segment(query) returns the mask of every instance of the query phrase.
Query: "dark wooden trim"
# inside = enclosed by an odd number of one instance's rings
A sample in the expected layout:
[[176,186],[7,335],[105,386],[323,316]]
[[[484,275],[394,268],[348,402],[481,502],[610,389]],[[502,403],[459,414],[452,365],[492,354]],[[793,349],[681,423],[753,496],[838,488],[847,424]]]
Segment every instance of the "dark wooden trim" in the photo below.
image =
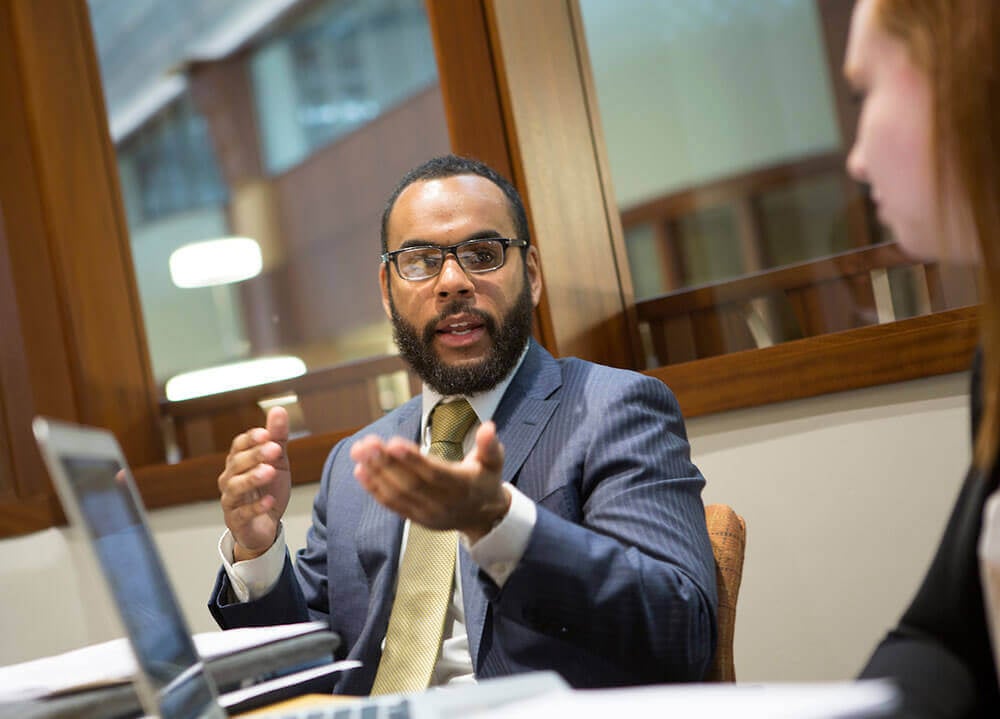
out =
[[[530,198],[515,173],[504,114],[484,0],[424,0],[434,43],[440,87],[453,153],[481,160],[514,183],[522,195],[532,233],[536,234]],[[555,330],[550,316],[548,294],[543,287],[541,302],[534,314],[536,339],[549,349],[555,347]]]
[[638,344],[633,311],[625,303],[631,299],[631,281],[620,276],[628,269],[619,266],[613,229],[620,226],[613,200],[607,193],[606,162],[601,156],[604,150],[592,120],[595,104],[588,92],[588,68],[581,68],[583,39],[577,37],[570,0],[563,2],[525,3],[485,0],[487,23],[515,179],[531,211],[535,240],[540,252],[548,302],[543,308],[554,341],[547,347],[558,356],[573,355],[614,366],[637,367]]
[[684,414],[688,418],[737,409],[961,371],[968,368],[977,340],[977,307],[968,307],[876,326],[867,327],[798,340],[768,348],[741,352],[653,369],[644,373],[662,380],[674,391]]
[[482,0],[424,0],[434,43],[440,87],[453,151],[458,154],[472,156],[484,162],[509,179],[514,177],[485,13]]
[[66,520],[58,500],[54,493],[36,495],[18,500],[6,500],[0,501],[0,539],[44,530],[50,527],[65,524]]
[[0,130],[18,149],[0,165],[0,200],[4,205],[16,283],[25,283],[32,274],[49,287],[49,297],[37,304],[29,299],[39,293],[20,284],[17,289],[34,405],[18,416],[13,430],[26,434],[31,415],[37,412],[114,429],[131,463],[163,462],[164,452],[158,426],[156,400],[130,250],[86,0],[44,0],[1,4],[0,21],[8,41],[1,43],[6,70],[0,74]]
[[[218,501],[217,479],[225,465],[226,453],[217,453],[173,464],[150,465],[132,470],[146,509],[157,509],[203,501]],[[48,494],[17,501],[0,501],[0,538],[15,536],[67,523],[55,494]],[[348,430],[290,440],[288,450],[293,486],[319,482],[323,466],[330,451],[339,441],[353,434],[356,430]]]
[[[23,351],[12,352],[6,341],[0,345],[0,499],[4,500],[31,494],[19,487],[18,476],[14,469],[13,444],[8,422],[12,416],[8,407],[7,394],[25,386],[23,378]],[[21,335],[13,277],[4,227],[2,207],[0,207],[0,327],[5,327],[5,336],[20,337]]]

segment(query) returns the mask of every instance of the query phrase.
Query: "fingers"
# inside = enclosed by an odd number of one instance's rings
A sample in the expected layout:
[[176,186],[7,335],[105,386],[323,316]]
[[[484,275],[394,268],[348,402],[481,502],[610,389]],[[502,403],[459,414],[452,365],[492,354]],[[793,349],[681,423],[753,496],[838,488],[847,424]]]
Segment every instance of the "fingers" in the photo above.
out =
[[246,472],[226,477],[225,474],[220,478],[221,494],[220,500],[225,511],[231,509],[258,501],[268,494],[267,489],[276,474],[274,467],[266,464],[260,464]]
[[416,444],[397,437],[385,441],[375,436],[364,437],[351,447],[351,456],[356,463],[354,473],[360,484],[381,504],[395,513],[431,528],[440,529],[467,528],[479,525],[481,516],[498,514],[494,507],[507,502],[501,486],[504,452],[493,423],[489,421],[477,431],[474,447],[464,461],[457,463],[422,454]]
[[[218,478],[218,487],[222,506],[228,525],[238,525],[248,518],[271,510],[275,505],[275,497],[271,496],[271,484],[281,470],[287,474],[288,465],[284,445],[287,438],[287,413],[282,409],[278,412],[271,411],[268,417],[268,428],[254,428],[235,437],[226,460],[226,466]],[[280,442],[274,440],[274,436],[286,438]]]
[[[230,523],[236,526],[246,525],[258,516],[267,514],[274,507],[276,500],[271,494],[257,494],[256,499],[240,504],[234,504],[225,510],[226,517],[230,520]],[[242,495],[248,500],[252,495]]]
[[484,470],[498,473],[502,471],[504,459],[504,448],[497,435],[495,424],[491,421],[483,423],[477,430],[474,450],[466,457],[465,462],[478,462]]
[[430,526],[435,526],[429,518],[430,514],[441,500],[442,492],[439,475],[442,469],[448,469],[448,464],[423,455],[414,443],[397,438],[383,442],[379,437],[369,436],[355,443],[351,449],[351,457],[356,462],[354,474],[359,483],[382,505],[398,514]]
[[[289,427],[290,423],[287,411],[284,407],[278,406],[271,408],[267,414],[266,425],[266,430],[271,441],[278,444],[281,448],[283,455],[287,446],[289,434]],[[284,456],[282,456],[280,461],[286,461]]]
[[225,491],[225,484],[232,478],[251,471],[260,465],[270,466],[277,470],[288,470],[288,464],[284,444],[272,440],[268,430],[261,428],[255,428],[234,438],[226,462],[226,466],[219,478],[219,486],[220,492]]

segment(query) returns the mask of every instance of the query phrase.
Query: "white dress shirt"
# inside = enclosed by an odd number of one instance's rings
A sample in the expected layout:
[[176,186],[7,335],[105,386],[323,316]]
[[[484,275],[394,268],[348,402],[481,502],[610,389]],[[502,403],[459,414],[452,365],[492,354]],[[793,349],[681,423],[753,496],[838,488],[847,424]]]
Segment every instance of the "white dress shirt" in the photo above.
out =
[[[511,485],[506,485],[512,497],[509,512],[489,533],[472,545],[463,534],[460,539],[474,561],[501,588],[523,556],[536,520],[535,503]],[[286,546],[283,525],[279,525],[278,535],[272,546],[261,556],[247,561],[233,562],[234,539],[227,529],[220,540],[219,549],[224,567],[231,584],[235,601],[245,602],[265,595],[277,582],[283,569]],[[456,575],[453,594],[446,617],[442,648],[432,675],[431,685],[474,680],[474,670],[465,626],[460,570],[456,561]],[[517,364],[507,378],[490,391],[466,397],[476,414],[477,420],[465,436],[464,449],[467,454],[474,446],[475,432],[481,423],[491,419],[527,351],[527,346]],[[428,420],[433,409],[442,400],[448,401],[458,397],[444,397],[424,385],[422,396],[421,449],[426,454],[430,444],[430,428]],[[409,527],[409,519],[404,525],[402,548],[405,548]]]

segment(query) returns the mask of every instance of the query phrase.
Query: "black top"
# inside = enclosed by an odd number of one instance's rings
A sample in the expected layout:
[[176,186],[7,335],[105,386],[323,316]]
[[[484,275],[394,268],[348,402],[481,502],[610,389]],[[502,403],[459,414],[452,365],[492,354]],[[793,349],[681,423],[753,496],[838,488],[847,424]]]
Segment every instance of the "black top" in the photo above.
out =
[[[899,717],[1000,718],[1000,691],[986,621],[977,550],[982,527],[982,516],[985,502],[998,485],[1000,471],[996,467],[986,475],[973,468],[968,473],[932,563],[913,601],[898,624],[879,645],[862,673],[862,677],[892,677],[900,685],[903,695],[903,708]],[[977,431],[981,409],[980,378],[981,354],[977,353],[972,372],[971,405],[973,437]]]

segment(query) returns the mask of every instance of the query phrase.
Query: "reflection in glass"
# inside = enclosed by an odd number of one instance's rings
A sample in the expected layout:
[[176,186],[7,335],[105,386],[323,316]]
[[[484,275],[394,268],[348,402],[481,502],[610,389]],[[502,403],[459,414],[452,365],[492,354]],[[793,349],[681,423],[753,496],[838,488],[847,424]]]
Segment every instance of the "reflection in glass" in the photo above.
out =
[[853,138],[856,109],[840,76],[846,22],[853,3],[800,0],[674,0],[667,2],[579,0],[614,188],[622,219],[638,312],[651,365],[670,364],[923,314],[975,302],[974,284],[958,282],[936,268],[923,269],[902,255],[874,219],[869,200],[843,170],[845,154]]
[[389,107],[436,82],[437,73],[422,0],[347,0],[322,4],[283,33],[261,47],[253,56],[251,67],[268,171],[279,172],[304,158],[309,152],[375,119]]
[[[174,375],[261,358],[291,355],[304,361],[308,374],[292,386],[270,384],[265,392],[297,391],[310,432],[361,426],[410,396],[408,382],[380,378],[400,371],[389,329],[377,285],[380,214],[386,197],[404,172],[432,156],[448,152],[449,144],[428,21],[422,0],[145,0],[123,6],[118,0],[89,0],[126,212],[153,373],[161,388]],[[232,235],[251,239],[260,247],[260,273],[239,281],[210,287],[177,287],[170,277],[169,258],[179,247]],[[224,450],[234,427],[245,428],[257,401],[246,392],[222,394],[182,407],[166,404],[183,454],[197,444],[199,452]]]

